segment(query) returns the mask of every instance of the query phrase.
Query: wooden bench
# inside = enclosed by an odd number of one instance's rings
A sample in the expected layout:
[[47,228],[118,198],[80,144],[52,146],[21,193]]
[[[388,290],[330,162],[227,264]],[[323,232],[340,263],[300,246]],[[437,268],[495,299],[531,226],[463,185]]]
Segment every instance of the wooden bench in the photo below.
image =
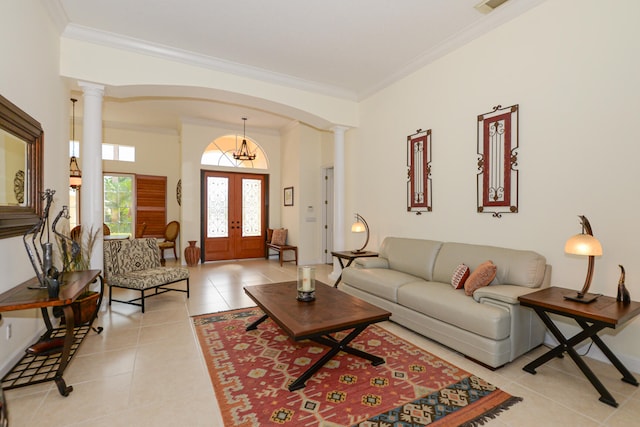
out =
[[279,260],[281,267],[285,261],[283,257],[284,252],[289,251],[294,251],[294,260],[285,260],[288,262],[295,262],[296,265],[298,265],[298,250],[297,246],[290,245],[286,244],[274,244],[272,241],[273,229],[267,229],[267,239],[265,249],[265,259],[268,259],[270,255],[269,250],[273,250],[277,252],[279,256]]
[[284,251],[294,251],[294,260],[287,260],[287,262],[295,262],[296,265],[298,265],[298,250],[297,246],[287,245],[278,245],[267,243],[266,245],[267,249],[266,250],[266,254],[265,258],[269,259],[269,250],[271,249],[278,252],[280,265],[282,266],[284,261],[283,256]]

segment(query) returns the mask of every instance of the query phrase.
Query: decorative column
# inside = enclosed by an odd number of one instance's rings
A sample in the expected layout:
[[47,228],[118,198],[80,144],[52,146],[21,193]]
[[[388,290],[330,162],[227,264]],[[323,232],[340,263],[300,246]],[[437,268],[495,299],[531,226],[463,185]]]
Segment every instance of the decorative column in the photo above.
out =
[[83,122],[82,157],[83,175],[81,191],[81,222],[83,233],[83,243],[87,239],[89,231],[98,232],[91,256],[90,268],[103,270],[103,236],[102,227],[104,219],[103,208],[102,133],[102,104],[104,92],[104,86],[86,82],[78,82],[83,92]]
[[[345,149],[345,143],[344,138],[347,127],[336,126],[331,129],[334,133],[334,217],[333,240],[334,250],[345,250]],[[333,270],[329,277],[335,281],[341,273],[341,268],[338,260],[334,257],[333,262]]]

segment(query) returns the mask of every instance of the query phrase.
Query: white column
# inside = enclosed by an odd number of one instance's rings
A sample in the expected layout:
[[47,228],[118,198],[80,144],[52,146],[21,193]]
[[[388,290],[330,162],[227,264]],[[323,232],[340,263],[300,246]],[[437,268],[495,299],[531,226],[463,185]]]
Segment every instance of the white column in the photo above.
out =
[[[334,133],[334,215],[333,244],[334,250],[345,250],[345,152],[345,143],[344,138],[347,127],[336,126],[331,129]],[[334,257],[333,262],[333,270],[329,277],[335,281],[341,273],[341,268],[338,259]]]
[[104,92],[104,86],[86,82],[78,82],[83,92],[83,137],[81,142],[82,170],[81,205],[81,222],[84,242],[88,236],[88,232],[98,232],[93,248],[90,265],[91,269],[103,270],[103,235],[102,231],[103,219],[103,193],[102,160],[102,104]]

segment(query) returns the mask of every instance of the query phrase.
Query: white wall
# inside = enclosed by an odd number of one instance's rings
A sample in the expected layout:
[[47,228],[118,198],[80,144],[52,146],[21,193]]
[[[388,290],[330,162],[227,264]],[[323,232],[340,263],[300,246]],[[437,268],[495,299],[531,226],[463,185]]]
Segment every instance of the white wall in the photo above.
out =
[[[41,123],[44,130],[44,187],[57,190],[51,212],[56,215],[62,205],[68,203],[68,143],[70,132],[68,125],[68,89],[59,76],[59,36],[39,0],[0,1],[0,55],[3,59],[0,69],[0,93]],[[44,326],[35,309],[15,312],[5,312],[0,323],[0,377],[6,372]],[[23,245],[21,237],[0,240],[0,269],[2,276],[0,283],[0,293],[5,291],[35,275]],[[12,338],[6,341],[6,327],[12,324]]]
[[[640,250],[635,242],[640,241],[638,184],[640,180],[640,131],[636,123],[640,113],[640,32],[637,25],[640,2],[629,0],[606,2],[575,0],[556,0],[547,2],[361,102],[360,129],[347,133],[347,199],[351,208],[366,217],[371,228],[373,247],[387,235],[406,236],[531,249],[544,254],[553,268],[552,285],[580,289],[584,282],[588,260],[563,254],[565,239],[580,231],[578,215],[587,215],[605,253],[596,259],[592,291],[615,296],[620,263],[627,269],[627,283],[633,299],[640,300]],[[477,117],[498,105],[520,104],[519,212],[498,218],[476,213]],[[418,216],[406,212],[406,136],[418,129],[433,129],[433,212]],[[603,339],[640,369],[640,319],[624,328],[607,332]]]

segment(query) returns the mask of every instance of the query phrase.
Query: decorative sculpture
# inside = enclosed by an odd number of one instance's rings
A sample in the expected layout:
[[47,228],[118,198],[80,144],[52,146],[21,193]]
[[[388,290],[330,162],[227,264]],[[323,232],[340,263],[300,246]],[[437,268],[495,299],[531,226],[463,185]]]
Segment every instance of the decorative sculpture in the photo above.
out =
[[[45,200],[45,207],[42,215],[37,223],[23,235],[23,241],[28,255],[37,277],[39,285],[36,289],[47,289],[50,298],[57,298],[60,290],[60,286],[63,282],[63,272],[68,270],[69,263],[73,261],[80,251],[80,247],[77,243],[72,241],[71,246],[71,257],[69,257],[67,250],[67,242],[70,238],[61,234],[55,229],[58,222],[61,217],[69,218],[67,206],[64,206],[53,222],[53,232],[62,238],[63,258],[63,269],[61,273],[53,264],[53,245],[50,240],[49,217],[49,213],[55,190],[47,189],[41,195],[42,200]],[[46,235],[46,241],[43,241]]]
[[631,300],[630,298],[630,294],[627,289],[625,285],[625,270],[623,266],[619,265],[621,272],[618,285],[617,298],[616,298],[618,302],[623,302],[623,304],[630,304]]

